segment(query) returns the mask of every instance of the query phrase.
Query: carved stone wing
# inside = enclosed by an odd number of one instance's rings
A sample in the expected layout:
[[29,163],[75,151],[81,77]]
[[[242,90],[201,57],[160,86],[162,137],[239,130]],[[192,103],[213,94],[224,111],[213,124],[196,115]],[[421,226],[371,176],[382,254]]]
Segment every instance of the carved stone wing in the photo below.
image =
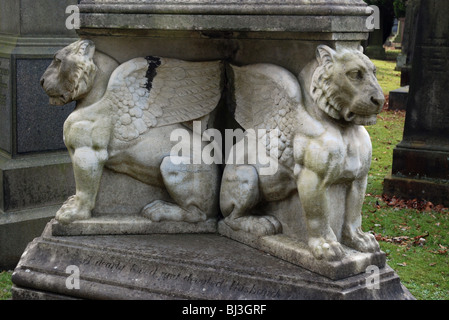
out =
[[236,121],[245,129],[275,129],[283,118],[288,118],[291,112],[297,109],[301,101],[301,92],[298,80],[290,72],[283,68],[275,65],[265,64],[257,64],[242,67],[232,66],[234,77],[234,93],[236,105],[235,116]]
[[113,118],[115,125],[115,138],[124,141],[130,141],[137,138],[151,128],[177,123],[186,122],[200,118],[212,112],[216,107],[221,97],[222,73],[222,63],[218,61],[206,62],[189,62],[180,60],[155,57],[135,58],[119,66],[111,76],[105,96],[112,100],[114,113]]
[[[293,147],[293,137],[298,126],[298,112],[303,112],[300,108],[302,102],[300,85],[296,77],[287,70],[279,66],[268,64],[257,64],[241,67],[232,66],[234,85],[234,94],[236,106],[234,116],[237,122],[246,130],[251,129],[258,130],[254,133],[260,134],[258,128],[266,130],[264,135],[258,137],[265,146],[268,152],[277,149],[277,156],[282,162],[286,163],[292,159]],[[278,138],[275,140],[271,139],[274,137]]]

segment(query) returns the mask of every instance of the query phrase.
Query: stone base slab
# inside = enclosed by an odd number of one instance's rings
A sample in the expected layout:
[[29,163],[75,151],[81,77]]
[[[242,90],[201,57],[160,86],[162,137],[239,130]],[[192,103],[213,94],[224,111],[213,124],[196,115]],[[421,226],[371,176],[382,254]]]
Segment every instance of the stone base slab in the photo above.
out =
[[16,266],[23,252],[30,241],[41,235],[46,225],[54,218],[54,214],[59,206],[59,205],[22,210],[4,213],[0,211],[0,270],[13,270]]
[[310,251],[305,243],[288,236],[281,234],[276,235],[259,237],[246,232],[234,231],[221,220],[218,229],[220,234],[265,252],[294,264],[302,267],[324,276],[333,280],[339,280],[365,272],[369,266],[373,265],[381,268],[385,267],[386,260],[386,256],[384,252],[372,253],[364,253],[358,252],[343,245],[346,255],[341,261],[335,261],[317,260]]
[[109,215],[105,216],[95,217],[88,220],[76,221],[69,224],[62,224],[55,220],[50,223],[52,235],[57,236],[103,235],[150,234],[161,233],[168,234],[191,233],[215,233],[217,229],[217,221],[214,219],[210,219],[204,222],[193,223],[183,222],[154,222],[144,217],[136,215],[132,216]]
[[395,176],[393,175],[388,175],[384,180],[384,185],[383,194],[390,196],[395,196],[399,198],[410,199],[424,199],[431,202],[435,205],[440,205],[449,206],[449,183],[445,182],[440,182],[437,180],[415,179]]
[[[414,299],[411,295],[401,284],[399,278],[391,268],[386,266],[378,271],[378,289],[371,287],[370,273],[366,273],[334,281],[233,240],[216,234],[164,234],[140,235],[56,237],[51,235],[51,225],[48,225],[41,237],[37,238],[29,244],[13,274],[13,299],[193,299],[226,300],[247,299],[258,300],[339,299]],[[67,270],[68,265],[79,269],[79,288],[70,288],[72,272]]]
[[439,145],[436,140],[431,140],[430,136],[427,142],[423,141],[419,142],[411,140],[407,141],[403,140],[393,151],[393,157],[392,174],[395,176],[407,178],[414,180],[427,180],[437,182],[444,182],[449,183],[449,145],[446,145],[442,138]]

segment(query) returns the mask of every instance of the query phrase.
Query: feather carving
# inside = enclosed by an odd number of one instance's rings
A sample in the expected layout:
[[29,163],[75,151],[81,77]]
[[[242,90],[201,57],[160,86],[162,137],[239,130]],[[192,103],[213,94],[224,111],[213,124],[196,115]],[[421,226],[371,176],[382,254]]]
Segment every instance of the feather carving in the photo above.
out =
[[221,97],[222,65],[221,61],[201,62],[189,62],[180,60],[157,57],[148,57],[146,58],[135,58],[119,66],[112,74],[104,97],[112,102],[114,130],[114,138],[124,141],[132,141],[152,128],[178,123],[186,122],[200,118],[212,112],[216,107]]

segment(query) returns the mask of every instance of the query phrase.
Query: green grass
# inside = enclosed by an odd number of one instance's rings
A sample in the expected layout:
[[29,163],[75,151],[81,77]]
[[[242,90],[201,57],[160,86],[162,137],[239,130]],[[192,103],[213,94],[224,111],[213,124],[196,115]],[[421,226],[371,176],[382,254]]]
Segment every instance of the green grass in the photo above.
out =
[[390,91],[400,88],[401,77],[401,73],[399,71],[395,71],[396,61],[392,61],[390,60],[386,61],[382,60],[372,60],[376,66],[377,70],[377,78],[384,92],[384,94],[388,95]]
[[11,279],[12,272],[10,271],[2,271],[4,272],[0,272],[0,300],[6,300],[11,298],[11,288],[12,284]]

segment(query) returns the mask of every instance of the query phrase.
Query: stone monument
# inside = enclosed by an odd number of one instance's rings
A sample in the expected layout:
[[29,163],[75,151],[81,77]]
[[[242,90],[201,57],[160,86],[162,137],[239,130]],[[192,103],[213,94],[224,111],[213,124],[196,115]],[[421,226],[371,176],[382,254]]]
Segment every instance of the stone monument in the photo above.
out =
[[397,63],[396,70],[401,71],[401,87],[397,89],[390,91],[389,96],[389,110],[406,110],[409,91],[410,79],[416,36],[418,25],[416,20],[418,15],[419,10],[420,0],[409,0],[407,4],[402,41],[402,49],[397,59]]
[[449,157],[448,124],[449,114],[447,85],[448,81],[449,35],[449,24],[445,16],[449,11],[449,6],[448,2],[426,1],[421,1],[417,21],[416,45],[414,51],[412,72],[403,141],[394,149],[392,175],[386,178],[384,184],[384,193],[410,199],[421,198],[437,204],[449,205],[449,166],[448,161]]
[[[371,158],[371,144],[364,125],[374,124],[383,104],[383,95],[375,77],[375,67],[362,51],[359,42],[367,37],[366,20],[370,13],[363,1],[347,0],[321,1],[311,4],[307,1],[165,1],[149,0],[131,4],[127,1],[80,1],[81,28],[78,32],[82,39],[58,51],[40,81],[52,104],[62,105],[75,99],[77,106],[64,124],[64,140],[71,156],[76,184],[76,194],[68,198],[41,236],[29,244],[13,275],[13,298],[72,298],[309,299],[412,299],[388,265],[373,235],[361,231],[361,210]],[[71,269],[78,273],[77,286],[66,282]]]
[[63,123],[74,107],[74,103],[58,108],[49,107],[48,99],[39,84],[39,79],[51,61],[55,52],[78,38],[75,30],[68,30],[65,25],[67,6],[77,4],[76,0],[53,1],[49,0],[5,0],[0,2],[0,269],[14,268],[27,244],[34,238],[41,234],[47,222],[54,217],[55,210],[74,190],[74,181],[69,157],[66,152],[62,137]]
[[402,42],[402,47],[401,52],[397,59],[397,68],[401,73],[401,87],[409,86],[410,82],[410,75],[412,67],[412,63],[413,59],[418,25],[417,21],[421,0],[408,0],[406,7],[406,15],[404,25],[404,30]]

